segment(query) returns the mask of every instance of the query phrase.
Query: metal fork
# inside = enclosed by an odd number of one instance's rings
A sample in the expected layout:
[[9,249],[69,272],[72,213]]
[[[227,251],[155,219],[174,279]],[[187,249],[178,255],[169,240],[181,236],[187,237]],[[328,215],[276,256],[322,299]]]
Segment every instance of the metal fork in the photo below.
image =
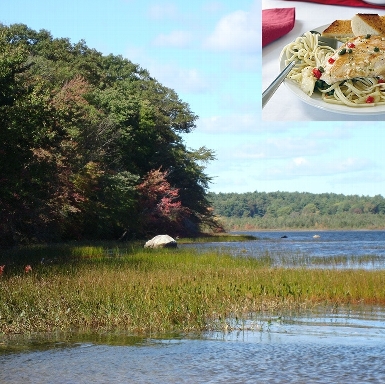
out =
[[[343,45],[344,43],[336,38],[332,38],[324,37],[320,35],[318,38],[318,46],[328,46],[334,49],[336,49]],[[315,31],[309,31],[314,34],[319,34],[319,32]]]
[[[277,77],[262,94],[262,108],[264,107],[284,80],[293,67],[297,64],[297,61],[292,61],[287,65]],[[343,44],[341,41],[334,38],[330,38],[319,36],[318,41],[318,46],[329,46],[334,49],[339,48]],[[319,34],[319,32],[315,31],[309,31],[315,34]]]

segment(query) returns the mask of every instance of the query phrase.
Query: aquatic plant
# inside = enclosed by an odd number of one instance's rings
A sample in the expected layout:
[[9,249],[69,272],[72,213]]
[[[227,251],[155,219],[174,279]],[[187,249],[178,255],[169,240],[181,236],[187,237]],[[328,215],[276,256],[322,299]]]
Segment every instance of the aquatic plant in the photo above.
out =
[[[243,321],[252,315],[260,314],[276,316],[288,311],[310,310],[324,305],[368,304],[385,305],[385,272],[378,270],[328,269],[297,267],[290,268],[274,266],[271,254],[259,259],[243,256],[233,256],[216,252],[199,253],[193,249],[171,249],[150,250],[139,247],[113,247],[112,244],[82,246],[78,244],[45,248],[39,245],[39,250],[21,249],[16,253],[12,253],[13,261],[0,280],[0,332],[4,334],[80,329],[87,330],[102,330],[122,329],[137,334],[159,333],[176,331],[181,332],[227,329],[233,320]],[[27,263],[34,269],[27,276],[19,266]]]

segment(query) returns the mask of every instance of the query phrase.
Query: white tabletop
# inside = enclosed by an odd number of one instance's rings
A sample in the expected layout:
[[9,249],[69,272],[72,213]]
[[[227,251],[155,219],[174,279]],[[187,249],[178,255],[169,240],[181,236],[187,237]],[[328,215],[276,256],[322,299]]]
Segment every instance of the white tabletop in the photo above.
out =
[[[293,30],[286,35],[264,47],[262,50],[262,91],[266,89],[272,81],[276,78],[280,71],[279,64],[279,58],[283,47],[305,32],[324,25],[329,24],[338,19],[349,19],[357,13],[377,13],[381,15],[385,14],[385,11],[372,8],[358,7],[336,6],[296,1],[272,0],[262,0],[262,9],[279,8],[289,8],[294,7],[296,10],[296,21]],[[283,83],[262,110],[262,119],[266,121],[368,121],[384,121],[385,115],[376,115],[354,116],[326,111],[307,104],[301,100]]]

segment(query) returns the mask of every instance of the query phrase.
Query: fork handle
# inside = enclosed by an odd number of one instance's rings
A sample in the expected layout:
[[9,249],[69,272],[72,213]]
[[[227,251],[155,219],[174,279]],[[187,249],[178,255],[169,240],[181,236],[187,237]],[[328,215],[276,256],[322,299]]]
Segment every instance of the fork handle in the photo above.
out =
[[262,108],[264,107],[278,88],[292,68],[295,66],[296,62],[297,61],[293,61],[289,63],[277,77],[262,94]]

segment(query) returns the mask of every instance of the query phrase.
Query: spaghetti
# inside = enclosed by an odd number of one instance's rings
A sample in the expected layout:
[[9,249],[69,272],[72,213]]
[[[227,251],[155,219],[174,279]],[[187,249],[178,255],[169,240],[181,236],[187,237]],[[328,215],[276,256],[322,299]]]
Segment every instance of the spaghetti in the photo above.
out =
[[325,46],[318,46],[318,34],[307,32],[299,37],[284,48],[282,54],[286,56],[285,65],[294,60],[299,63],[290,71],[287,77],[298,84],[303,91],[310,96],[316,91],[321,92],[323,101],[327,103],[346,105],[350,107],[364,107],[385,104],[385,81],[377,77],[360,77],[336,82],[330,85],[320,79],[315,72],[318,68],[322,69],[322,64],[337,52],[333,48]]

